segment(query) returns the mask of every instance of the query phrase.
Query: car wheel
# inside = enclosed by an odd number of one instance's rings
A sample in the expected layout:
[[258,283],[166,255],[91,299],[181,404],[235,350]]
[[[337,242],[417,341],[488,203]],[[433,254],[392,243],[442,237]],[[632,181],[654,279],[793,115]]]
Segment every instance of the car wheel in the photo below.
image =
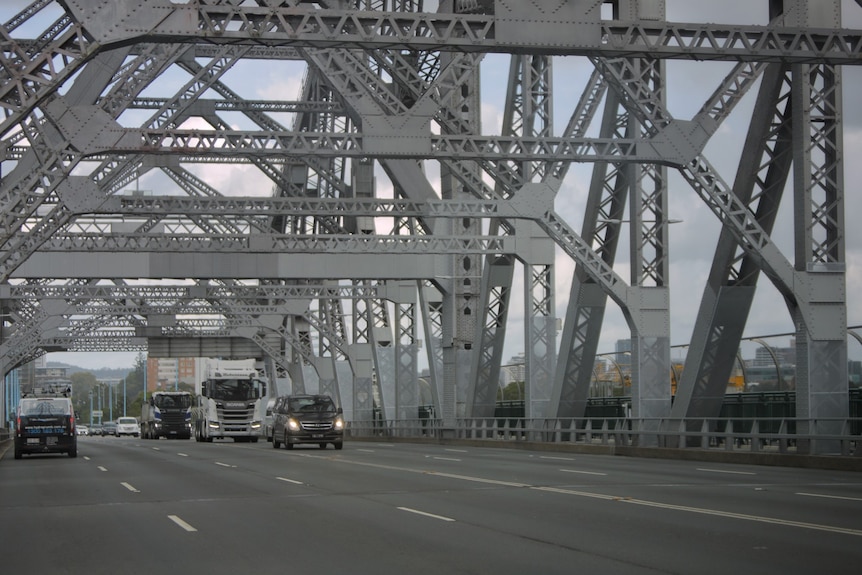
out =
[[290,443],[286,438],[285,443],[285,448],[289,450],[292,450],[294,446],[294,444]]
[[273,435],[271,439],[272,446],[274,449],[278,449],[280,446],[280,442],[276,438],[274,434]]
[[22,451],[18,448],[16,447],[14,450],[14,459],[19,460],[17,459],[22,459]]
[[341,442],[337,442],[339,443],[334,443],[334,446],[336,450],[341,450],[343,447],[343,443]]
[[326,443],[324,442],[320,443],[318,445],[320,449],[326,449]]
[[70,449],[68,453],[70,458],[76,458],[77,456],[77,447]]

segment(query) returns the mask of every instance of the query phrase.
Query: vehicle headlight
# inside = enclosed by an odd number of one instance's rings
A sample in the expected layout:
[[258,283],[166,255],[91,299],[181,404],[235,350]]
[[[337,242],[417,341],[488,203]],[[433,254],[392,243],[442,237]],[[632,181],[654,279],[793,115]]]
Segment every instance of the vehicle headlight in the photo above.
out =
[[299,422],[295,419],[292,418],[288,420],[288,426],[290,430],[295,431],[299,430],[300,428]]
[[214,428],[215,429],[219,428],[219,422],[217,421],[209,421],[208,424],[210,428]]
[[337,430],[342,430],[344,426],[344,422],[341,418],[337,418],[334,423],[334,428]]
[[261,422],[259,421],[253,421],[251,422],[251,426],[253,429],[257,429],[261,427]]

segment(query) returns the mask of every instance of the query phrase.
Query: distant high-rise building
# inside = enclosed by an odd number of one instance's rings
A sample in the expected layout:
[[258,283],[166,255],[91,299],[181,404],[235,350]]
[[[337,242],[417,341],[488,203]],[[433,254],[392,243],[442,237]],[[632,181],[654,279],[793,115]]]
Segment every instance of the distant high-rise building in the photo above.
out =
[[620,339],[616,341],[615,348],[615,356],[614,360],[621,365],[628,365],[631,363],[632,339]]

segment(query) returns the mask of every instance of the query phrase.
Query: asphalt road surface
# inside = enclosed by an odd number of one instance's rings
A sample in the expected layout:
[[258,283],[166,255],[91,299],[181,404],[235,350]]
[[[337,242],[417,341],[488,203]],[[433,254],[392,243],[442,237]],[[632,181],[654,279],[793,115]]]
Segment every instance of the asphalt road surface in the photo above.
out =
[[284,573],[405,575],[488,574],[760,574],[859,573],[862,565],[862,473],[730,465],[453,446],[346,442],[343,451],[314,448],[274,449],[268,444],[203,443],[132,438],[81,437],[76,460],[63,455],[26,456],[16,462],[10,449],[0,461],[0,572],[8,574],[257,574]]

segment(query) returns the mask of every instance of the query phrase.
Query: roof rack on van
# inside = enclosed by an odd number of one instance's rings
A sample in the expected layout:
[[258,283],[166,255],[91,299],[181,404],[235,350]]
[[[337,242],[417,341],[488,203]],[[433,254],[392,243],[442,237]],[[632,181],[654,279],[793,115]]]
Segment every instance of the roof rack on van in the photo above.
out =
[[70,397],[72,393],[72,389],[70,385],[66,384],[50,384],[39,387],[35,387],[32,391],[22,393],[22,397],[26,398],[31,397]]

